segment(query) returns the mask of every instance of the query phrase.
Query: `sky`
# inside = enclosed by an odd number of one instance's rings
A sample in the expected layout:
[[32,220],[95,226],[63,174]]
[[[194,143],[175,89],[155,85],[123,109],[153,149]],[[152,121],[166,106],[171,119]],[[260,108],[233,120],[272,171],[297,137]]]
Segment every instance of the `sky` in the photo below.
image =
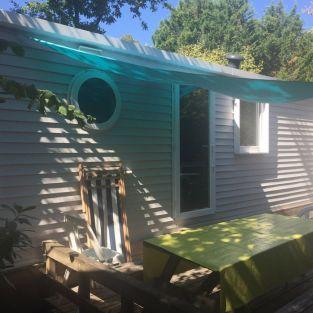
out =
[[[152,45],[152,35],[158,27],[161,20],[167,18],[170,14],[168,10],[160,7],[157,12],[144,11],[142,15],[143,20],[147,22],[148,26],[148,30],[143,30],[140,21],[137,19],[133,19],[126,6],[122,11],[122,17],[114,24],[105,26],[106,32],[107,35],[120,38],[125,34],[131,34],[133,38],[139,41],[143,44]],[[309,5],[311,0],[283,0],[284,5],[287,10],[289,10],[296,4],[304,22],[304,27],[307,29],[313,28],[313,17],[302,13],[302,9]],[[264,11],[268,5],[272,2],[276,3],[279,0],[249,0],[254,10],[257,17],[262,16]],[[0,0],[0,8],[5,9],[10,9],[10,0]],[[178,5],[179,0],[167,0],[174,7]],[[17,0],[18,3],[24,3],[24,0]]]

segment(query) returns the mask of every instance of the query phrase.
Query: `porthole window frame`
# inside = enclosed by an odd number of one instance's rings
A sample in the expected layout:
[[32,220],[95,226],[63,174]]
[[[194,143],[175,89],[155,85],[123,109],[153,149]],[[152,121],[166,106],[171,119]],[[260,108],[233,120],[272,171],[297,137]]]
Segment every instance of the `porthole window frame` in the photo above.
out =
[[87,80],[95,78],[100,79],[106,82],[112,89],[116,100],[114,113],[112,115],[107,121],[101,123],[87,124],[87,127],[92,129],[99,130],[107,130],[113,127],[119,118],[121,110],[121,97],[117,86],[113,79],[107,74],[98,70],[91,69],[80,72],[74,76],[69,86],[68,97],[68,103],[75,105],[79,110],[80,108],[78,101],[78,96],[80,88]]

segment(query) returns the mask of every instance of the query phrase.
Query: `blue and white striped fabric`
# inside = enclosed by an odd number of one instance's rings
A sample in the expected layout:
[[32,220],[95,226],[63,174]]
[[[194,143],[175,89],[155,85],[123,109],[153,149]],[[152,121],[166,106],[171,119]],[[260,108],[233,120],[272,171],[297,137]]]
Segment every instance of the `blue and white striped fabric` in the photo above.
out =
[[120,187],[121,173],[118,171],[107,171],[105,170],[88,172],[85,168],[82,168],[83,172],[81,176],[81,181],[84,186],[84,191],[82,195],[85,198],[83,202],[85,202],[87,219],[91,226],[97,238],[100,245],[116,251],[122,254],[127,258],[129,252],[126,246],[125,238],[128,238],[128,234],[125,234],[125,222],[119,189]]

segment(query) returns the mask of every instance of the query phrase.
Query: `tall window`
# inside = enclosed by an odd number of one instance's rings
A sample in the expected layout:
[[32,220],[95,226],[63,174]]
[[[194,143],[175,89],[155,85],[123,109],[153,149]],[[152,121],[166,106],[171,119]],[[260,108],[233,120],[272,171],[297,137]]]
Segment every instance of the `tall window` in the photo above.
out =
[[268,135],[269,121],[269,111],[268,104],[262,103],[250,102],[238,99],[235,99],[234,104],[234,145],[235,153],[239,154],[260,153],[268,153],[269,149]]

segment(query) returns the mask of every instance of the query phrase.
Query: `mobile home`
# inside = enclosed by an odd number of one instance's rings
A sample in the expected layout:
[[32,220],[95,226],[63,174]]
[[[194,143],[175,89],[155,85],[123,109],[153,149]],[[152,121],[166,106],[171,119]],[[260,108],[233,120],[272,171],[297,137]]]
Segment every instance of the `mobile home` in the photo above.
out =
[[128,170],[126,182],[126,204],[130,237],[133,246],[145,238],[172,231],[183,225],[189,226],[268,211],[287,210],[311,204],[313,199],[313,90],[306,84],[284,84],[270,78],[228,67],[215,65],[141,45],[10,12],[0,11],[0,38],[18,42],[25,50],[25,57],[18,57],[7,51],[0,55],[0,73],[6,77],[44,89],[48,89],[78,106],[83,112],[93,115],[97,120],[96,124],[83,129],[52,112],[44,116],[34,110],[29,111],[25,100],[17,100],[9,96],[6,102],[0,104],[0,204],[36,205],[36,220],[32,237],[34,247],[23,256],[23,263],[28,264],[40,260],[40,242],[46,239],[65,240],[63,214],[68,212],[79,215],[82,211],[77,172],[77,162],[93,165],[105,162],[122,162]]

